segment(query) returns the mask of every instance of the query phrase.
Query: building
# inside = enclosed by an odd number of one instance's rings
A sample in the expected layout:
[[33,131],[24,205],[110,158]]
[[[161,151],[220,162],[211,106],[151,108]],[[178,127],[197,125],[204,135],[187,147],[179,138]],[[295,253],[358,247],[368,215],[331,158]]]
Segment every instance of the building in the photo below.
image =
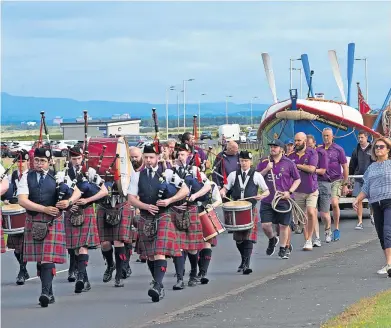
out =
[[[136,118],[131,119],[113,120],[94,120],[88,121],[88,137],[106,137],[110,135],[123,135],[140,134],[140,126],[141,120]],[[61,123],[60,126],[62,130],[64,140],[84,140],[84,122],[73,122],[71,123]]]

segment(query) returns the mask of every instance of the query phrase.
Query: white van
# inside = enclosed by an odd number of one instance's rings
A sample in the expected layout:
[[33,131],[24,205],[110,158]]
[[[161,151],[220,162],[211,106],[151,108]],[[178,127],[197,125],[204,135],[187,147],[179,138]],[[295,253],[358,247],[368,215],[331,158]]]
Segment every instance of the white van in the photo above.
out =
[[240,141],[240,128],[239,124],[224,124],[219,127],[219,143],[221,144],[223,136],[225,137],[226,141],[228,141],[232,140],[238,142]]

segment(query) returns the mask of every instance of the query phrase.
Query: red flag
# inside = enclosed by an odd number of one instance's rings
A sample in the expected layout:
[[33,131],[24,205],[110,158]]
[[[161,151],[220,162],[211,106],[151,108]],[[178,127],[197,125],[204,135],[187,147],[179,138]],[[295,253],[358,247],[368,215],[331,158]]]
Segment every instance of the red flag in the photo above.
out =
[[357,84],[358,90],[358,94],[359,110],[361,114],[367,114],[371,109],[369,105],[366,102],[362,94],[361,88],[360,87],[358,82]]
[[228,184],[227,176],[226,174],[224,162],[224,157],[222,160],[222,167],[223,183],[224,185]]

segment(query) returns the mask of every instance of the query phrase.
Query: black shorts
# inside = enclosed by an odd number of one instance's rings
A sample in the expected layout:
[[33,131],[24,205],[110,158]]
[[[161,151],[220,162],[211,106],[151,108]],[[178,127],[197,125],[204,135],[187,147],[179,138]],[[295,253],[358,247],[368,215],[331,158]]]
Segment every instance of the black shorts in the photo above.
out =
[[[271,204],[267,203],[261,202],[260,209],[260,213],[261,223],[269,223],[278,224],[286,226],[290,225],[290,224],[292,220],[292,211],[290,211],[286,213],[281,213],[277,212],[273,209]],[[286,210],[290,207],[288,202],[279,202],[277,205],[276,209],[279,210]]]

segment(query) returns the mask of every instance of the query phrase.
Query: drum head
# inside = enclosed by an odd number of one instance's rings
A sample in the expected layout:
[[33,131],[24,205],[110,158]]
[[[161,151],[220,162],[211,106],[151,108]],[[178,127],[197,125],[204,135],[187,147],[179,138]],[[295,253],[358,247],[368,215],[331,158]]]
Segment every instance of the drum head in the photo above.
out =
[[26,212],[25,208],[22,207],[18,204],[11,204],[7,205],[4,205],[2,208],[2,213],[6,215],[11,214],[21,214],[26,213]]
[[129,151],[129,147],[127,142],[124,137],[119,137],[117,145],[117,154],[120,154],[119,161],[117,161],[117,170],[120,174],[119,180],[117,182],[118,189],[120,193],[124,196],[126,196],[129,188],[131,172],[132,166],[131,165]]
[[252,207],[252,203],[247,201],[229,201],[231,202],[224,203],[223,206],[225,208],[236,208],[240,207],[240,208],[249,206]]

